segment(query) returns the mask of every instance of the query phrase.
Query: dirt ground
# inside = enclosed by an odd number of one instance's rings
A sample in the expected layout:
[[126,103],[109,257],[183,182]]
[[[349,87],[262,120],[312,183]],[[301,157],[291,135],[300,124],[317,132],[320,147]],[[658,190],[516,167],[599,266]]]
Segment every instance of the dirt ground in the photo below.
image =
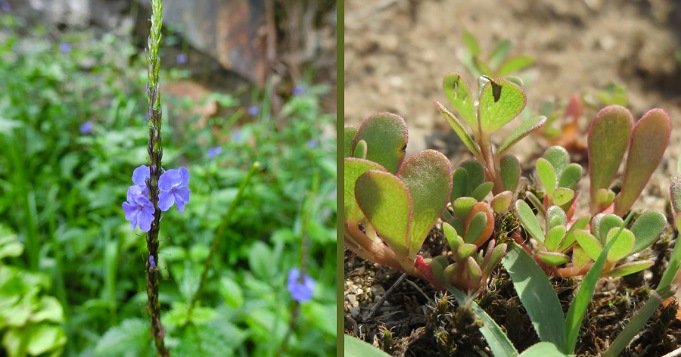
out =
[[[681,64],[676,55],[681,47],[681,1],[675,0],[591,0],[571,1],[549,0],[499,2],[492,0],[469,1],[451,0],[347,0],[345,4],[345,123],[354,125],[370,114],[381,111],[394,112],[404,117],[409,127],[409,154],[429,147],[444,151],[455,164],[467,158],[452,131],[433,106],[433,100],[445,101],[441,88],[442,77],[449,72],[461,72],[469,86],[475,88],[475,80],[465,70],[456,53],[463,48],[462,34],[464,30],[474,33],[484,51],[489,52],[496,41],[507,37],[514,43],[512,54],[527,54],[535,58],[526,87],[529,108],[537,110],[541,101],[555,99],[565,102],[574,93],[592,93],[612,82],[626,86],[629,100],[628,107],[637,119],[650,108],[661,107],[671,115],[674,129],[671,143],[664,160],[634,208],[665,209],[670,176],[676,175],[676,162],[681,155]],[[428,299],[433,299],[434,290],[421,284],[422,293],[410,284],[401,283],[402,290],[385,305],[393,309],[379,309],[369,323],[364,324],[369,309],[401,274],[367,264],[350,254],[346,254],[345,308],[346,316],[346,332],[358,335],[381,346],[391,343],[379,326],[390,327],[396,344],[416,341],[423,335],[427,321]],[[540,155],[549,144],[537,136],[531,136],[514,149],[521,160]],[[393,355],[420,355],[412,350],[394,346]],[[419,284],[418,279],[410,278],[412,282]],[[618,294],[614,290],[603,294]]]

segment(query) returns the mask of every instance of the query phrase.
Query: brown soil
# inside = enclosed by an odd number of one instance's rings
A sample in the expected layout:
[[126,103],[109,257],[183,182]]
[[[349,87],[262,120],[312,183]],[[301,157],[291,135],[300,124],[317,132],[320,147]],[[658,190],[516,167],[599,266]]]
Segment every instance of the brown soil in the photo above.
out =
[[[544,100],[566,101],[574,93],[592,93],[612,82],[626,85],[631,112],[638,117],[653,106],[663,108],[670,114],[675,130],[664,160],[634,208],[665,210],[670,176],[676,174],[676,161],[681,155],[681,66],[674,56],[681,47],[681,2],[672,0],[611,1],[593,0],[571,1],[550,0],[520,2],[433,0],[346,0],[345,16],[345,124],[356,124],[370,113],[388,111],[403,115],[409,127],[409,153],[432,147],[446,153],[455,164],[468,157],[455,136],[433,107],[433,100],[445,101],[440,85],[443,74],[461,72],[469,85],[475,88],[475,80],[468,75],[456,54],[463,47],[462,34],[465,29],[475,34],[485,52],[497,41],[506,37],[514,42],[513,53],[532,55],[537,61],[528,74],[531,79],[526,86],[529,107],[535,111]],[[423,282],[411,277],[401,282],[370,318],[368,312],[402,274],[376,266],[345,252],[345,332],[381,347],[394,356],[477,355],[488,352],[486,344],[464,310]],[[649,286],[654,286],[664,265],[665,246],[656,245],[660,258],[652,273],[623,280],[603,280],[594,299],[580,336],[578,352],[583,355],[594,355],[605,349],[646,296]],[[491,292],[480,297],[479,302],[506,330],[520,351],[538,340],[502,268],[490,280]],[[627,351],[626,355],[661,355],[681,346],[681,322],[673,317],[677,307],[671,305],[658,311]],[[527,170],[548,145],[545,140],[532,135],[514,149]],[[555,281],[564,303],[571,301],[578,280]],[[425,247],[432,250],[433,238]],[[443,314],[442,306],[450,306]]]

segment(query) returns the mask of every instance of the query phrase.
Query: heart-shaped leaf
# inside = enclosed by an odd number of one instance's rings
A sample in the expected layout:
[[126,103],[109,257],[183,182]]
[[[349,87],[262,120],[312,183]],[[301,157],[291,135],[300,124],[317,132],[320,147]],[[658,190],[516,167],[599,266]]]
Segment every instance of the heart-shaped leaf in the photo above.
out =
[[[593,120],[589,129],[588,140],[588,152],[590,183],[590,190],[593,204],[599,189],[608,189],[612,180],[618,171],[620,164],[629,144],[633,123],[633,118],[630,112],[626,108],[616,105],[612,105],[606,107],[599,111]],[[596,207],[592,207],[592,212],[596,210]]]
[[483,87],[479,98],[478,115],[481,130],[485,133],[489,134],[495,132],[516,117],[524,108],[526,104],[526,96],[518,86],[504,79],[491,79]]
[[521,167],[519,162],[517,158],[513,155],[503,155],[500,160],[500,174],[504,190],[514,192],[517,188],[521,174]]
[[654,265],[654,261],[635,261],[619,265],[608,273],[608,276],[613,277],[620,277],[630,275],[644,270],[649,268]]
[[452,187],[452,171],[450,162],[442,153],[432,150],[425,150],[413,155],[406,159],[400,168],[398,173],[408,188],[413,204],[413,220],[410,230],[410,244],[409,257],[414,259],[427,235],[449,200]]
[[444,77],[443,82],[443,90],[450,104],[456,111],[467,123],[470,128],[477,128],[477,120],[473,100],[466,84],[460,76],[454,72]]
[[664,215],[658,212],[648,211],[640,215],[632,225],[631,230],[636,237],[636,241],[632,253],[638,252],[652,245],[658,238],[665,228],[666,223],[666,219]]
[[545,238],[540,223],[530,207],[526,202],[522,200],[517,200],[515,206],[520,220],[523,226],[533,238],[540,242],[544,242]]
[[357,132],[357,128],[348,126],[344,126],[344,158],[349,157],[351,156],[354,150],[353,149],[353,140]]
[[364,215],[360,209],[355,198],[355,185],[357,180],[361,175],[370,170],[385,170],[382,166],[374,162],[366,160],[354,158],[344,158],[344,219],[355,224],[359,223],[364,217]]
[[382,171],[371,170],[358,177],[355,189],[355,195],[358,205],[373,227],[393,250],[398,254],[405,256],[409,254],[409,235],[413,209],[412,200],[407,185],[395,175]]
[[545,124],[548,119],[544,116],[534,116],[522,120],[519,126],[517,127],[503,139],[498,149],[498,153],[502,154],[520,140]]
[[608,262],[616,262],[626,257],[631,253],[634,246],[635,240],[635,236],[629,229],[623,229],[616,227],[610,230],[607,235],[607,240],[608,242],[615,237],[618,237],[608,253],[607,258]]
[[395,173],[399,167],[404,157],[408,139],[407,127],[405,121],[399,116],[389,113],[379,113],[371,116],[364,121],[360,126],[353,140],[353,149],[361,139],[367,142],[367,150],[366,159],[373,161],[380,164],[390,172]]
[[615,200],[615,213],[621,216],[626,214],[640,194],[655,170],[658,166],[669,143],[671,132],[671,121],[666,112],[660,109],[652,109],[645,114],[636,124],[631,135],[631,141],[628,155],[626,160],[622,190]]
[[476,157],[481,157],[480,149],[471,136],[466,130],[456,116],[453,114],[440,103],[436,101],[435,104],[437,108],[450,125],[453,130],[467,149]]

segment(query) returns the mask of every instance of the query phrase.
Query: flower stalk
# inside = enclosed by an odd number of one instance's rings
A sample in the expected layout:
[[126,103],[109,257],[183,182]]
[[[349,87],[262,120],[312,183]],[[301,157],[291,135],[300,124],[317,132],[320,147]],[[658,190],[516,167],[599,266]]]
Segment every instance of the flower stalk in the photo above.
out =
[[161,210],[158,206],[159,194],[158,182],[161,174],[162,148],[161,131],[162,115],[160,102],[159,81],[159,74],[160,62],[158,54],[161,40],[162,19],[162,0],[151,0],[152,12],[150,33],[148,41],[147,57],[148,73],[147,95],[148,103],[148,123],[149,131],[148,150],[150,175],[147,184],[154,211],[151,227],[147,234],[147,241],[148,255],[146,273],[148,302],[147,306],[151,321],[151,331],[158,354],[162,356],[169,356],[169,352],[164,343],[165,332],[160,317],[160,304],[158,298],[158,289],[159,283],[158,270],[155,263],[158,259],[158,249],[159,243],[158,236],[160,225]]

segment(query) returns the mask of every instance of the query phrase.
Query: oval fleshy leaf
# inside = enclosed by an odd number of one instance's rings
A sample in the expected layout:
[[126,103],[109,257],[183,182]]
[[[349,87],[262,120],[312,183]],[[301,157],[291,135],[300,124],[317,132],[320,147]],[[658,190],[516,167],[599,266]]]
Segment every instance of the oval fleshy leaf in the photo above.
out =
[[408,188],[413,204],[413,219],[410,229],[410,244],[409,253],[410,258],[415,257],[429,232],[449,200],[452,187],[452,171],[450,162],[442,153],[432,150],[426,150],[415,154],[406,159],[400,168],[398,173]]
[[610,230],[607,235],[607,240],[608,242],[615,237],[617,237],[615,242],[608,253],[607,258],[608,262],[616,262],[626,257],[631,253],[634,246],[635,240],[635,236],[629,229],[623,229],[616,227]]
[[494,196],[490,203],[492,208],[495,213],[499,214],[507,212],[510,207],[512,200],[514,194],[510,191],[504,191]]
[[395,173],[399,167],[404,157],[408,139],[408,133],[406,124],[403,118],[397,115],[389,113],[378,113],[367,118],[360,126],[353,140],[353,146],[354,148],[361,139],[367,142],[367,152],[366,159],[373,161],[380,164],[390,172]]
[[557,250],[561,241],[565,237],[566,233],[566,228],[563,226],[555,226],[548,231],[546,235],[546,239],[544,243],[546,249],[553,252]]
[[575,236],[576,240],[581,248],[584,252],[591,260],[596,261],[598,258],[603,248],[603,246],[599,240],[591,234],[583,230],[577,230],[573,233]]
[[556,205],[563,206],[567,204],[574,198],[575,192],[571,189],[563,187],[558,187],[560,188],[556,189],[553,195],[553,200]]
[[438,256],[433,258],[431,262],[431,270],[433,275],[437,282],[443,286],[447,284],[444,275],[444,270],[448,263],[447,259],[443,256]]
[[517,189],[521,174],[521,167],[518,159],[513,155],[503,155],[500,160],[500,174],[504,190],[507,190],[513,192]]
[[442,226],[443,232],[450,248],[452,251],[456,251],[460,245],[464,244],[463,240],[458,234],[455,228],[451,225],[445,222]]
[[570,163],[572,164],[567,165],[560,175],[558,183],[559,187],[563,187],[573,189],[575,188],[581,177],[583,171],[581,165],[574,163]]
[[522,90],[516,85],[504,79],[489,79],[489,82],[484,85],[479,98],[478,115],[481,130],[485,133],[489,134],[495,132],[516,117],[524,108],[526,104],[526,97]]
[[515,206],[520,220],[523,226],[528,232],[532,237],[540,242],[544,242],[545,238],[540,223],[530,207],[526,202],[522,200],[517,200]]
[[560,146],[552,146],[545,151],[543,158],[550,162],[554,169],[558,177],[562,173],[569,163],[569,155],[566,149]]
[[567,218],[566,214],[563,209],[557,206],[552,206],[547,209],[546,216],[546,220],[548,224],[548,228],[550,229],[556,226],[567,226]]
[[564,254],[557,252],[547,252],[541,251],[535,253],[538,258],[544,263],[553,266],[558,266],[562,265],[566,263],[570,260],[570,257]]
[[367,151],[368,149],[367,144],[365,140],[360,140],[355,146],[355,148],[352,156],[357,158],[366,159]]
[[553,194],[556,188],[557,181],[556,172],[552,164],[547,160],[543,158],[539,158],[536,162],[536,173],[539,180],[542,184],[544,188],[546,193],[549,197],[553,197]]
[[477,250],[477,246],[471,243],[464,243],[457,248],[456,253],[455,251],[457,261],[462,261],[467,258],[474,254]]
[[471,196],[472,197],[479,201],[481,201],[491,192],[493,187],[493,183],[488,181],[481,184],[476,188],[472,191]]
[[580,246],[575,246],[572,251],[572,264],[576,267],[581,269],[583,267],[588,263],[592,261],[592,260]]
[[474,258],[469,256],[466,260],[466,277],[469,283],[468,286],[480,286],[482,278],[482,271],[480,267],[477,263]]
[[649,268],[654,265],[654,261],[635,261],[633,262],[629,262],[618,266],[609,272],[607,275],[611,277],[620,277],[630,275],[644,270]]
[[671,132],[671,121],[666,112],[660,109],[651,109],[635,125],[632,132],[630,147],[625,166],[622,190],[615,200],[615,213],[622,216],[629,210],[644,188],[651,176],[658,166],[669,143]]
[[663,231],[666,225],[666,219],[664,215],[658,212],[652,211],[647,211],[640,215],[632,225],[631,230],[636,238],[636,241],[632,253],[638,252],[652,245],[658,238]]
[[355,189],[355,195],[359,206],[370,223],[391,248],[398,254],[405,256],[409,254],[409,234],[413,211],[412,200],[407,185],[396,176],[384,171],[369,170],[358,178]]
[[624,225],[624,221],[620,217],[613,214],[600,214],[595,217],[593,222],[593,226],[591,230],[600,241],[604,244],[608,233],[614,228],[619,228]]
[[474,156],[479,157],[481,156],[480,149],[471,136],[466,130],[461,123],[458,118],[447,109],[440,103],[436,101],[435,104],[437,109],[441,112],[442,116],[446,119],[455,133],[459,138],[464,145]]
[[454,170],[453,177],[452,181],[453,181],[451,197],[452,202],[459,198],[467,195],[467,190],[468,174],[466,169],[462,167],[459,167]]
[[522,120],[519,126],[504,138],[499,146],[498,151],[499,154],[502,154],[520,140],[531,133],[535,130],[541,128],[546,122],[547,118],[544,116],[535,116]]
[[477,241],[481,237],[483,232],[487,226],[487,217],[484,212],[479,212],[475,213],[471,210],[470,219],[466,221],[465,243],[473,243]]
[[[633,123],[633,118],[630,112],[626,108],[616,105],[612,105],[604,108],[597,113],[590,126],[588,137],[588,153],[590,184],[590,191],[592,200],[592,204],[596,201],[596,195],[600,189],[608,189],[619,168],[620,164],[629,144]],[[592,207],[592,212],[596,210],[596,207]]]
[[344,126],[344,158],[346,157],[350,157],[352,154],[354,150],[353,149],[353,140],[357,132],[357,128],[348,126]]
[[[468,240],[470,234],[477,237],[477,238],[471,241],[480,248],[492,235],[494,228],[494,217],[492,208],[485,202],[478,202],[473,207],[469,213],[465,224],[466,230],[466,235],[465,239]],[[471,234],[474,219],[481,213],[484,214],[485,218],[483,228],[479,233]]]
[[467,217],[469,213],[472,208],[478,201],[471,197],[460,197],[453,202],[452,205],[453,210],[456,217],[463,220]]
[[454,73],[451,73],[443,78],[443,90],[450,104],[456,111],[466,122],[470,128],[477,128],[477,119],[473,100],[466,84],[458,74]]
[[474,160],[466,160],[459,165],[463,168],[468,172],[468,177],[466,191],[469,196],[479,185],[483,183],[485,178],[485,174],[483,166],[478,161]]
[[354,158],[344,158],[344,219],[355,224],[359,223],[364,217],[364,216],[357,203],[355,196],[355,185],[357,180],[361,175],[370,170],[385,170],[382,166],[374,162],[366,160]]

